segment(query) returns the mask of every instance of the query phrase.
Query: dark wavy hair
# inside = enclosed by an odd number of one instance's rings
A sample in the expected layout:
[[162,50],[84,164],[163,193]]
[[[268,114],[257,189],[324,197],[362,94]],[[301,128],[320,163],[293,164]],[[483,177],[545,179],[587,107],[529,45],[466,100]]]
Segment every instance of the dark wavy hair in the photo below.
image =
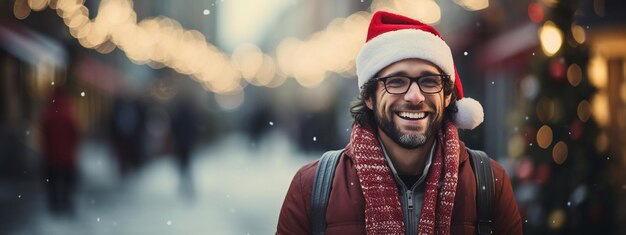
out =
[[[358,124],[364,127],[375,128],[376,126],[375,117],[373,111],[366,106],[365,100],[372,98],[375,106],[375,92],[379,83],[377,79],[371,79],[363,85],[360,93],[352,103],[350,110],[352,116],[354,120],[353,124]],[[456,103],[457,94],[453,83],[447,79],[443,80],[444,86],[443,90],[445,96],[451,95],[451,102],[444,110],[443,121],[448,120],[454,123],[454,116],[458,111]]]

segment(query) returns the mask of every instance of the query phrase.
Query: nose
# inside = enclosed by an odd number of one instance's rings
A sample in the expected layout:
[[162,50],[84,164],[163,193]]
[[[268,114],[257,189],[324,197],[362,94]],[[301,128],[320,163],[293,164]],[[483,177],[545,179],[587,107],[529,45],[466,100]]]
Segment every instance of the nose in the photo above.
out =
[[408,102],[417,104],[423,102],[425,99],[424,95],[419,88],[419,86],[416,82],[412,82],[409,87],[408,91],[404,94],[404,99]]

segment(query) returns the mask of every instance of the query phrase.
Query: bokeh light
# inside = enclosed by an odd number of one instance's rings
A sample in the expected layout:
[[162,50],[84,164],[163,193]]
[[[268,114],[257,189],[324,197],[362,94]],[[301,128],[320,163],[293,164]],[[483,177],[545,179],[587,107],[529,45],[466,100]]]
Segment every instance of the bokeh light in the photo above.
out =
[[574,24],[572,24],[571,29],[572,35],[574,39],[577,43],[582,44],[585,42],[586,38],[586,34],[584,29],[582,26]]
[[553,134],[552,130],[549,126],[545,125],[544,125],[538,130],[537,135],[537,142],[540,147],[544,149],[548,148],[549,147],[551,143],[553,138]]
[[548,227],[553,230],[557,230],[563,227],[563,226],[566,222],[566,213],[561,209],[555,209],[555,210],[551,212],[547,218]]
[[607,63],[605,58],[600,56],[594,56],[589,60],[588,73],[589,80],[591,84],[597,88],[606,88],[608,84],[608,70]]
[[591,115],[591,104],[586,100],[582,100],[577,107],[577,113],[578,117],[582,122],[586,122],[589,118]]
[[574,63],[569,66],[567,70],[567,78],[570,84],[575,87],[579,85],[582,80],[582,71],[579,65],[578,65]]
[[562,141],[559,141],[554,145],[552,155],[554,162],[560,165],[564,163],[567,159],[568,155],[568,147],[566,143]]
[[489,1],[487,0],[455,0],[453,1],[467,10],[472,11],[474,11],[481,10],[486,8],[489,7]]
[[597,93],[596,93],[592,99],[591,104],[591,111],[595,121],[601,126],[603,127],[607,127],[610,123],[609,108],[608,99],[608,95],[605,91],[601,91]]
[[537,103],[536,110],[536,114],[539,120],[543,122],[545,122],[552,119],[555,115],[555,105],[554,101],[549,98],[543,97],[542,96]]
[[563,34],[560,29],[558,29],[554,23],[550,21],[546,21],[543,25],[539,30],[539,37],[543,51],[547,56],[551,56],[558,52],[562,44],[563,40]]

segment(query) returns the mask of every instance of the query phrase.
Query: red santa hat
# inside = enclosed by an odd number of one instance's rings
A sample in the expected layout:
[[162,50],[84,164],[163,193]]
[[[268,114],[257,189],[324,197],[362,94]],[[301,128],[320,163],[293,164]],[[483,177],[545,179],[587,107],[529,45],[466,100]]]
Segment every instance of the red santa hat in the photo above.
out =
[[368,30],[366,42],[356,59],[356,66],[359,89],[385,67],[398,61],[413,58],[421,59],[431,62],[440,68],[444,73],[449,75],[451,81],[455,86],[457,93],[457,103],[458,112],[455,116],[455,125],[462,129],[473,129],[483,122],[484,115],[482,106],[479,102],[471,98],[463,96],[463,91],[461,82],[455,67],[450,48],[442,38],[436,29],[431,26],[407,17],[383,11],[377,11],[372,18]]

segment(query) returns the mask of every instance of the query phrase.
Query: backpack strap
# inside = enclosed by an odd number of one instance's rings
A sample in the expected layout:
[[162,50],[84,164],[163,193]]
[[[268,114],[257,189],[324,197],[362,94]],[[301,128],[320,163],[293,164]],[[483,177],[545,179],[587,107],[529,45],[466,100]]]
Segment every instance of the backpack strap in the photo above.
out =
[[484,151],[474,150],[467,148],[470,158],[471,163],[476,179],[476,184],[477,188],[476,192],[477,204],[476,204],[478,220],[477,228],[478,234],[482,235],[493,234],[493,229],[492,215],[493,211],[493,201],[495,198],[495,189],[493,179],[493,174],[490,163],[490,159]]
[[325,217],[334,173],[340,156],[343,153],[344,149],[329,151],[323,154],[319,161],[314,180],[313,185],[310,216],[312,232],[312,235],[325,234],[326,224],[326,219]]

